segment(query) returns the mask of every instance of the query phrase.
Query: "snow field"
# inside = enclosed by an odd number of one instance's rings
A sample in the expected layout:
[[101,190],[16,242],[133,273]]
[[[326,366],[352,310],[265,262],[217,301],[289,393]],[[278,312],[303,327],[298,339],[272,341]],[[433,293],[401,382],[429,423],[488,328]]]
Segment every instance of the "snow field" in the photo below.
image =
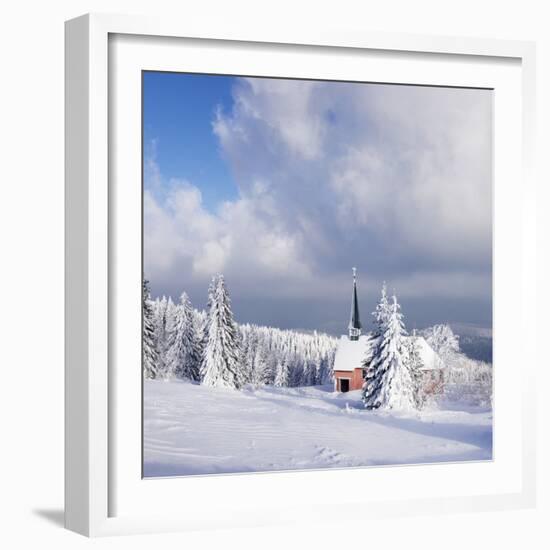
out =
[[351,467],[455,461],[488,460],[492,459],[492,414],[490,408],[472,407],[462,410],[445,410],[435,409],[407,414],[364,410],[359,391],[342,394],[334,392],[332,386],[314,386],[298,388],[254,387],[246,386],[242,391],[220,388],[211,388],[179,380],[168,381],[146,380],[144,390],[144,473],[146,477]]

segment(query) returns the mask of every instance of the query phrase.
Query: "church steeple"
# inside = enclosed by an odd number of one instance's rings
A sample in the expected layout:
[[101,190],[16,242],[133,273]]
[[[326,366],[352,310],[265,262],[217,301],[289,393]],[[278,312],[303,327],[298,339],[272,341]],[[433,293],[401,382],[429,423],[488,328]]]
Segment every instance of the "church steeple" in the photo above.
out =
[[352,268],[353,274],[353,288],[351,309],[349,327],[349,336],[350,340],[358,340],[361,333],[361,325],[360,321],[358,301],[357,296],[356,273],[356,267]]

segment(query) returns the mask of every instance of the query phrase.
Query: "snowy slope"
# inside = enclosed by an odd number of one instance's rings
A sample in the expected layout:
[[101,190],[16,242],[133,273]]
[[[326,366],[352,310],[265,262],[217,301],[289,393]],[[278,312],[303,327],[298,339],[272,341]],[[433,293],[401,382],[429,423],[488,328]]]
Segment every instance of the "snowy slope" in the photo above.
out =
[[367,411],[361,405],[359,392],[340,394],[332,392],[332,387],[282,388],[269,387],[240,391],[210,388],[179,381],[168,382],[146,380],[144,391],[144,476],[158,476],[364,466],[394,464],[492,459],[492,415],[489,409],[430,411],[410,416]]

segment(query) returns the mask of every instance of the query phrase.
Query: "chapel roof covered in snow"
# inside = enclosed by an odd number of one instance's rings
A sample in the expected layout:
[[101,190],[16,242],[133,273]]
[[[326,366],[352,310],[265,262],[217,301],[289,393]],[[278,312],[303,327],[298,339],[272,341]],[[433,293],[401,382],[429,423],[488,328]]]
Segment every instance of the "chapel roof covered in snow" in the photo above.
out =
[[[374,346],[376,339],[370,332],[369,334],[360,336],[358,340],[352,340],[343,334],[338,342],[333,371],[350,371],[363,368],[363,363],[366,359],[370,359],[374,350]],[[444,364],[439,356],[427,342],[423,337],[415,336],[417,347],[423,365],[420,370],[437,370],[443,368]],[[407,336],[404,339],[414,338],[411,336]]]
[[[418,351],[423,364],[420,370],[436,370],[444,368],[444,363],[440,357],[433,349],[423,337],[415,336]],[[406,338],[412,338],[411,336]]]
[[334,364],[333,371],[352,371],[357,368],[362,368],[363,361],[372,354],[374,340],[370,334],[360,336],[358,340],[352,340],[346,335],[342,335],[338,343]]

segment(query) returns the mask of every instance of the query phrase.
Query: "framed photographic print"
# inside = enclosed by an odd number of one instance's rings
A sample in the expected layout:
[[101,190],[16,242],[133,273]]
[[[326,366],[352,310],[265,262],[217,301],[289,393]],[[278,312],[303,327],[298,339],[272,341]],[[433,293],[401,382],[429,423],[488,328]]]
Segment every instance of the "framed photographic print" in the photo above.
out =
[[492,89],[144,71],[142,75],[144,327],[143,354],[143,473],[145,477],[351,467],[492,459]]
[[525,325],[534,304],[526,278],[533,267],[534,187],[530,179],[533,102],[533,47],[530,43],[375,34],[252,32],[248,35],[181,26],[165,20],[89,15],[66,23],[66,194],[67,198],[66,527],[89,536],[294,521],[297,516],[312,523],[331,502],[334,519],[401,514],[530,506],[534,500],[534,354]]

